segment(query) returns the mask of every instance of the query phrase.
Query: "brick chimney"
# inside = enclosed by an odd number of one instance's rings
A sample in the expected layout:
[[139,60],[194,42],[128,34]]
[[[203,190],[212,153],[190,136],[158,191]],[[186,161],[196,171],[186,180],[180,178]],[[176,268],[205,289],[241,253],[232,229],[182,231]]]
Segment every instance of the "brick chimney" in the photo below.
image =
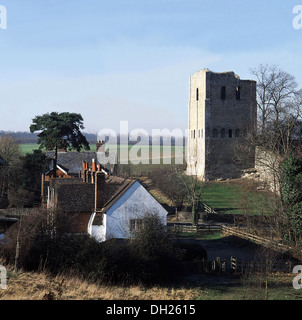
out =
[[94,173],[97,169],[95,159],[92,159],[92,170]]
[[104,204],[105,186],[105,174],[101,172],[95,172],[95,212],[100,211],[102,208]]

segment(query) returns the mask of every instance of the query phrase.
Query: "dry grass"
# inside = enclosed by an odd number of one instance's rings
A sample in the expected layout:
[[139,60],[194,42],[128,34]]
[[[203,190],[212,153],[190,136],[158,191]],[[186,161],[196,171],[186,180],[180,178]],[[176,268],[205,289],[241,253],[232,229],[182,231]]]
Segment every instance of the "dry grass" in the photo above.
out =
[[84,281],[76,277],[66,276],[59,276],[53,277],[41,272],[21,272],[16,273],[8,271],[9,276],[6,290],[0,289],[0,300],[43,300],[47,299],[56,300],[161,300],[263,300],[267,298],[270,300],[301,300],[302,296],[302,291],[294,289],[292,285],[293,274],[274,274],[269,277],[268,291],[266,292],[263,283],[263,279],[256,275],[251,275],[244,279],[240,279],[210,276],[202,278],[197,285],[190,287],[159,287],[146,288],[142,286],[123,287],[111,286],[101,286]]
[[45,273],[15,272],[8,271],[8,277],[7,290],[0,289],[0,300],[41,300],[45,299],[56,300],[190,300],[197,296],[196,289],[178,288],[158,287],[146,288],[142,286],[135,286],[126,288],[114,286],[109,287],[92,284],[75,277],[58,276],[54,277],[50,276]]

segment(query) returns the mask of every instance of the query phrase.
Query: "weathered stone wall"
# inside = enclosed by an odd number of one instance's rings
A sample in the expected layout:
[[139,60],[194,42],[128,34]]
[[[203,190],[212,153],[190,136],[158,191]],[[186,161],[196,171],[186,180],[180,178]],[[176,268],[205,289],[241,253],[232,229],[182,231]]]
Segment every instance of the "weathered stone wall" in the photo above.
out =
[[272,192],[279,193],[280,185],[280,172],[279,167],[282,160],[279,156],[271,152],[263,150],[260,148],[256,148],[255,164],[255,168],[257,172],[260,181],[262,181]]
[[235,147],[243,138],[249,132],[254,132],[256,129],[257,109],[256,98],[256,82],[249,80],[242,80],[233,72],[215,73],[205,69],[191,75],[190,82],[189,117],[187,168],[187,173],[191,175],[197,175],[202,179],[208,180],[223,178],[234,178],[240,176],[242,169],[249,168],[254,166],[253,156],[250,162],[240,166],[234,162],[235,156]]

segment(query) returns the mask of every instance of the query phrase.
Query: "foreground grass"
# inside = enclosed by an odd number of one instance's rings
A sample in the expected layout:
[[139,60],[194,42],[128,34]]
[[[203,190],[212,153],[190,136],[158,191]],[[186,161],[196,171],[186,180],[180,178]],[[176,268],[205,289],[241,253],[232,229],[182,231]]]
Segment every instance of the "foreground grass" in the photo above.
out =
[[187,285],[179,286],[156,286],[148,288],[141,286],[124,287],[112,286],[104,286],[93,284],[75,277],[67,276],[58,276],[54,277],[42,272],[17,272],[9,271],[7,289],[0,291],[0,300],[43,300],[47,299],[64,300],[267,300],[301,300],[302,296],[302,290],[297,290],[292,287],[293,274],[276,274],[269,276],[268,287],[266,291],[263,277],[256,275],[252,275],[241,277],[224,276],[198,275],[191,277],[190,281]]
[[45,299],[68,300],[190,300],[195,299],[197,292],[196,288],[172,287],[157,287],[146,288],[142,286],[125,287],[109,286],[103,286],[87,282],[76,277],[66,276],[59,276],[53,277],[45,273],[31,272],[9,272],[8,282],[6,290],[0,290],[0,300],[41,300]]

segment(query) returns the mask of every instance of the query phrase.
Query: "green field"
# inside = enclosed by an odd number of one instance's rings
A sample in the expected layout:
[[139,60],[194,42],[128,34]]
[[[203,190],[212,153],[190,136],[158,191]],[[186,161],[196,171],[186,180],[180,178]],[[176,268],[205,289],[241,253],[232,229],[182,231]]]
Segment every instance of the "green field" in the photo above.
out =
[[37,144],[21,144],[19,145],[22,153],[24,155],[28,153],[32,153],[34,151],[32,150],[36,150],[39,149],[39,145]]
[[[121,154],[121,153],[125,152],[128,147],[129,163],[127,164],[120,164],[120,173],[129,176],[140,176],[147,175],[150,171],[167,166],[165,167],[170,167],[171,165],[175,165],[177,159],[177,163],[181,163],[181,167],[185,167],[184,147],[180,146],[153,146],[145,145],[139,146],[127,145],[108,145],[109,152],[117,152],[119,159]],[[20,147],[22,154],[30,153],[40,148],[38,144],[20,144]],[[90,151],[96,151],[96,145],[91,143],[90,147]],[[132,159],[136,158],[136,155],[141,162],[139,163],[132,162]]]
[[[154,146],[144,145],[140,146],[128,145],[129,146],[123,145],[108,145],[109,150],[113,151],[117,151],[119,153],[125,151],[128,147],[128,152],[133,155],[138,152],[138,155],[141,156],[142,160],[145,160],[152,156],[156,160],[159,156],[162,160],[164,158],[168,158],[170,154],[174,157],[183,153],[185,148],[181,146],[160,146],[156,145]],[[23,154],[30,153],[34,150],[39,149],[39,144],[20,144],[20,148]],[[96,151],[96,145],[91,143],[90,147],[90,151]]]

